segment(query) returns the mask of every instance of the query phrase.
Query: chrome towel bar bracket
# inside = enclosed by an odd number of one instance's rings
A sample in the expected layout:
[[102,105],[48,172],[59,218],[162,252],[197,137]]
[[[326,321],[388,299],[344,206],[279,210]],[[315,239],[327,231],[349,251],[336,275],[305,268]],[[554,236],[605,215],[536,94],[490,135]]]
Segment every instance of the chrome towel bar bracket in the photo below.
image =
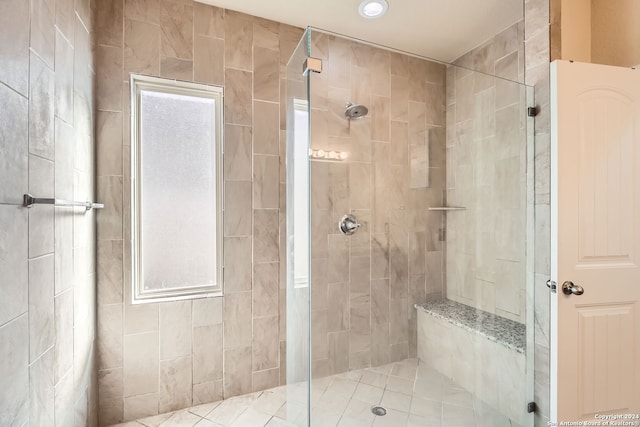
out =
[[56,207],[84,207],[86,211],[93,209],[100,209],[104,208],[104,204],[91,202],[70,201],[52,198],[37,198],[29,194],[24,194],[23,199],[23,206],[29,208],[36,204],[43,204],[52,205]]

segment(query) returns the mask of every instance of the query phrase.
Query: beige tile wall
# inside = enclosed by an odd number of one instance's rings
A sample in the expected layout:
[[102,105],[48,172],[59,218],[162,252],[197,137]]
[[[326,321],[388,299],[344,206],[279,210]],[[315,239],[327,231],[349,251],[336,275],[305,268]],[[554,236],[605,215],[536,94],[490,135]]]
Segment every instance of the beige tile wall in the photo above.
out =
[[[447,201],[449,205],[466,207],[466,211],[447,213],[447,297],[457,301],[522,323],[526,322],[526,293],[527,181],[526,92],[517,82],[524,81],[524,21],[520,21],[456,60],[455,64],[478,71],[452,66],[447,67]],[[512,81],[497,80],[493,75]]]
[[[427,211],[427,206],[440,206],[444,197],[445,171],[445,69],[443,65],[387,51],[319,32],[313,32],[312,56],[323,59],[323,72],[311,76],[311,119],[312,149],[348,151],[348,160],[341,162],[313,161],[311,169],[312,272],[312,371],[314,378],[416,356],[416,313],[412,306],[428,297],[442,296],[444,249],[439,237],[443,222],[441,214]],[[346,213],[353,213],[364,226],[354,235],[348,238],[338,232],[337,223]],[[351,122],[344,118],[345,104],[349,101],[366,105],[370,109],[367,117]]]
[[86,200],[94,200],[94,68],[91,41],[94,35],[90,15],[95,2],[65,0],[5,0],[0,5],[0,349],[2,387],[0,391],[0,425],[45,425],[50,426],[97,425],[97,377],[95,369],[95,213],[39,205],[28,210],[20,205],[23,194],[29,192],[38,197]]
[[[97,107],[98,195],[108,206],[98,217],[98,304],[100,423],[105,425],[200,404],[279,385],[284,377],[284,353],[284,331],[280,331],[279,315],[284,312],[284,283],[279,283],[281,184],[280,131],[284,129],[281,85],[287,60],[301,37],[303,30],[186,0],[101,0],[95,16],[99,25],[97,39]],[[224,260],[224,298],[130,305],[130,153],[129,73],[138,73],[223,86],[225,91],[224,170],[225,181]]]

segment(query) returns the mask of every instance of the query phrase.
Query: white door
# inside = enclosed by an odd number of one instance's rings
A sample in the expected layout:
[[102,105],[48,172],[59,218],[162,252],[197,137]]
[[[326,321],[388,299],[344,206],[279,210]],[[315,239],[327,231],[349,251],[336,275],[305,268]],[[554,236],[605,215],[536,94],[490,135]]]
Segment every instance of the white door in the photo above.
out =
[[[558,292],[552,295],[551,319],[552,421],[597,421],[604,414],[640,414],[640,70],[556,60],[552,65],[552,151],[552,279],[557,282]],[[573,282],[575,293],[584,290],[582,295],[563,293],[564,282]]]

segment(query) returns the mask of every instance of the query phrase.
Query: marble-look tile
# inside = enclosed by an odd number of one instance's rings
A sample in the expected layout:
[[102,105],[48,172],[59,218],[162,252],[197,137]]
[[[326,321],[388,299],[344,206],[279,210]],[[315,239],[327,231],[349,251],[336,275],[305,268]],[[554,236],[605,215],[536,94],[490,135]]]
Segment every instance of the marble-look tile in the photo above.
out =
[[358,189],[350,192],[350,203],[351,209],[371,209],[371,165],[363,163],[354,163],[349,166],[349,182],[350,188]]
[[95,7],[95,30],[97,44],[122,47],[123,41],[123,27],[122,25],[124,13],[124,1],[108,1],[106,2],[98,2]]
[[389,278],[389,249],[388,236],[381,234],[372,234],[371,263],[372,267],[371,272],[371,279]]
[[250,290],[252,288],[251,261],[247,254],[251,252],[252,242],[252,238],[249,236],[245,237],[225,237],[224,244],[224,291],[227,293]]
[[[355,268],[353,264],[356,261],[349,261],[349,238],[342,235],[334,234],[329,234],[328,239],[329,258],[328,265],[328,283],[344,283],[349,280],[350,268]],[[366,257],[359,257],[363,263],[367,263]],[[361,262],[358,266],[362,265]]]
[[159,412],[162,413],[188,407],[192,405],[192,358],[189,356],[168,360],[164,360],[160,362],[159,379],[160,384],[159,403]]
[[98,306],[98,316],[97,333],[100,338],[97,343],[98,353],[98,365],[99,369],[105,369],[118,367],[122,366],[123,362],[122,312],[122,304],[113,304],[109,305],[102,305]]
[[30,360],[34,361],[49,348],[55,343],[55,328],[53,296],[54,294],[54,258],[52,254],[35,259],[29,260],[29,340]]
[[[158,415],[159,405],[159,397],[158,393],[151,393],[149,394],[127,397],[124,398],[124,411],[123,409],[124,420],[131,420]],[[169,418],[163,415],[160,422],[161,422]]]
[[0,413],[0,422],[5,425],[21,425],[29,419],[29,372],[28,368],[29,362],[29,342],[25,338],[28,334],[28,316],[24,315],[0,327],[0,342],[4,345],[0,345],[0,357],[6,362],[1,365],[0,370],[5,385],[0,392],[0,399],[3,403],[3,409]]
[[189,60],[193,59],[193,4],[176,0],[163,0],[160,5],[161,54],[164,57],[169,57]]
[[252,317],[251,313],[252,305],[251,291],[245,292],[227,293],[224,302],[224,349],[249,346],[252,339]]
[[[223,380],[216,380],[193,385],[193,404],[195,405],[208,406],[203,404],[214,402],[213,405],[218,405],[223,398]],[[210,410],[210,409],[204,413],[201,415],[206,415]],[[189,412],[195,412],[193,409]]]
[[97,45],[95,57],[96,63],[96,108],[99,110],[121,111],[123,107],[122,87],[123,71],[123,47],[118,47],[101,45]]
[[254,217],[253,236],[254,240],[253,251],[253,257],[254,263],[267,262],[275,262],[279,261],[279,223],[278,210],[269,209],[254,210]]
[[519,316],[520,314],[520,292],[522,287],[521,283],[526,282],[525,271],[525,267],[522,263],[503,260],[496,260],[496,277],[495,288],[496,298],[495,303],[497,308],[504,310]]
[[127,301],[124,308],[124,334],[136,334],[157,331],[159,330],[159,303],[134,304],[136,305],[131,304]]
[[125,5],[124,10],[125,18],[155,24],[159,24],[160,4],[160,0],[125,0]]
[[97,111],[96,116],[96,156],[99,160],[96,168],[97,172],[97,176],[105,176],[112,175],[119,176],[123,175],[123,164],[122,160],[123,140],[123,134],[122,130],[123,122],[123,116],[121,112],[101,111]]
[[225,11],[224,9],[199,3],[194,3],[194,31],[196,35],[200,35],[224,39],[224,15]]
[[123,178],[115,176],[97,177],[97,195],[101,203],[106,206],[97,213],[97,236],[99,240],[120,240],[123,236],[123,222],[122,217],[123,195]]
[[160,339],[160,360],[174,359],[180,357],[190,355],[192,351],[192,300],[186,300],[184,301],[175,301],[163,303],[159,305]]
[[4,183],[0,188],[0,202],[21,204],[21,195],[25,193],[28,188],[28,134],[29,130],[28,117],[29,112],[27,99],[21,96],[7,87],[0,84],[0,149],[3,155],[0,159],[0,180]]
[[124,282],[123,265],[123,240],[112,240],[104,241],[98,241],[97,249],[98,275],[98,291],[97,296],[98,300],[98,304],[114,304],[123,302],[123,286]]
[[[55,197],[65,199],[73,199],[74,195],[74,184],[73,180],[74,160],[74,147],[75,137],[73,127],[56,117],[55,124]],[[56,245],[58,248],[58,242],[56,239]],[[56,229],[56,236],[59,236]],[[57,218],[60,215],[56,214]]]
[[11,0],[3,3],[0,15],[0,39],[4,41],[3,46],[2,54],[0,54],[0,81],[22,94],[26,97],[28,95],[29,79],[30,2],[22,0]]
[[98,373],[98,378],[99,398],[101,402],[119,399],[123,398],[123,368],[113,368],[115,369],[101,370]]
[[56,339],[54,351],[55,357],[54,384],[61,379],[69,372],[73,365],[73,290],[70,289],[56,296],[55,295],[54,306],[55,330]]
[[[252,374],[252,383],[253,391],[260,391],[278,387],[280,383],[280,368],[275,368],[262,371],[254,372]],[[271,414],[276,413],[273,409],[281,401],[274,399],[276,402],[269,402],[275,406],[270,406],[268,402],[264,407],[261,406],[258,410],[265,412],[269,409]],[[260,397],[268,395],[270,393],[266,392]]]
[[223,352],[222,348],[223,338],[223,328],[221,323],[216,325],[200,326],[193,328],[193,383],[195,384],[219,380],[223,378]]
[[160,76],[166,78],[187,81],[192,81],[194,73],[193,69],[194,65],[192,60],[187,60],[168,57],[162,57],[160,64]]
[[550,414],[550,377],[549,366],[550,362],[549,353],[549,348],[542,345],[535,345],[535,360],[534,389],[534,400],[538,407],[538,411],[542,414]]
[[[194,41],[194,52],[193,65],[194,81],[218,85],[224,85],[224,40],[220,38],[207,37],[200,35],[196,35]],[[202,5],[195,3],[196,10]],[[195,18],[197,24],[199,18],[196,13]]]
[[344,331],[334,332],[329,332],[327,336],[328,360],[329,358],[330,371],[333,373],[339,373],[349,371],[349,331],[345,330]]
[[253,168],[253,209],[277,209],[279,206],[279,174],[280,162],[278,156],[266,155],[254,155]]
[[249,181],[225,181],[225,202],[224,211],[225,209],[224,224],[225,236],[242,236],[251,235],[252,193],[252,183]]
[[408,342],[408,309],[408,299],[406,298],[390,299],[389,315],[390,319],[390,344],[397,344],[405,342]]
[[327,291],[327,297],[328,319],[327,328],[328,332],[335,332],[349,329],[349,288],[348,283],[334,283],[328,284]]
[[225,72],[225,122],[231,124],[252,125],[252,72],[230,68],[228,63]]
[[224,160],[224,175],[226,180],[237,181],[248,181],[252,179],[252,128],[248,126],[228,125],[225,125]]
[[[159,353],[158,332],[150,332],[146,333],[133,335],[126,335],[124,338],[123,372],[124,384],[124,396],[127,397],[158,392]],[[126,399],[125,401],[125,415],[126,413]]]
[[254,99],[267,101],[278,102],[280,93],[279,86],[279,68],[278,51],[256,46],[253,47],[253,95]]
[[278,315],[274,316],[253,318],[252,358],[252,367],[253,371],[260,371],[279,367],[279,362],[278,319]]
[[253,29],[253,17],[245,14],[229,10],[225,10],[224,22],[225,54],[225,66],[237,69],[246,70],[253,70],[252,57]]
[[253,42],[254,46],[257,46],[275,50],[279,50],[279,23],[277,22],[265,19],[254,17],[253,28]]
[[[120,399],[108,400],[104,400],[99,403],[98,412],[98,416],[99,422],[103,425],[114,425],[120,423],[124,420],[124,401],[121,397]],[[141,427],[139,425],[135,427]]]
[[10,320],[27,311],[28,307],[28,228],[27,213],[22,206],[8,205],[0,205],[0,224],[12,224],[3,233],[3,237],[0,241],[0,281],[2,285],[0,289],[0,325],[6,324]]
[[160,62],[160,26],[144,22],[137,21],[130,19],[125,19],[124,35],[124,79],[128,81],[129,73],[138,73],[148,75],[158,75]]
[[73,381],[74,379],[73,372],[70,372],[61,379],[55,386],[54,392],[55,418],[61,425],[74,425],[74,413],[73,409],[74,401],[74,385]]
[[[54,147],[54,105],[55,77],[51,68],[42,61],[39,57],[32,53],[30,56],[29,121],[29,152],[53,161],[55,156]],[[51,37],[53,41],[53,25]]]
[[279,131],[278,126],[279,118],[278,120],[279,111],[277,103],[254,101],[253,105],[254,111],[253,121],[254,143],[253,152],[256,154],[266,154],[279,155]]
[[60,0],[56,2],[55,11],[55,25],[73,44],[74,36],[74,31],[73,31],[75,19],[75,15],[74,0]]
[[64,37],[60,31],[56,31],[55,50],[55,62],[56,66],[55,79],[55,115],[70,124],[73,123],[74,107],[73,89],[74,79],[74,52],[73,48]]
[[212,298],[205,298],[193,300],[193,310],[192,321],[194,327],[200,326],[215,325],[222,324],[223,318],[223,298],[214,297]]
[[[312,310],[311,315],[311,321],[310,334],[312,359],[313,361],[326,360],[328,356],[327,337],[327,309],[323,310]],[[319,376],[318,374],[313,376]]]
[[[224,389],[224,396],[227,398],[251,392],[252,386],[251,387],[252,380],[251,369],[252,365],[251,360],[252,349],[251,346],[246,346],[242,347],[238,347],[225,350],[224,361],[224,370],[225,374]],[[219,407],[206,417],[215,421],[217,420],[211,415],[217,415],[223,408]]]
[[279,278],[279,263],[262,263],[254,265],[254,283],[252,295],[253,297],[253,317],[278,315],[279,294],[278,290],[279,286],[278,282]]

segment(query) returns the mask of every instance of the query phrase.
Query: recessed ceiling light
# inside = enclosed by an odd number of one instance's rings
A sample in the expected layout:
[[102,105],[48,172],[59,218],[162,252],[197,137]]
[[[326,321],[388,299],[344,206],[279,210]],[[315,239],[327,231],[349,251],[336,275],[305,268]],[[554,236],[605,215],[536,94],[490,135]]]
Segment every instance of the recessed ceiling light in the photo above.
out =
[[361,16],[367,19],[373,19],[378,18],[382,16],[387,12],[388,8],[388,3],[384,0],[363,0],[359,7],[359,12]]

